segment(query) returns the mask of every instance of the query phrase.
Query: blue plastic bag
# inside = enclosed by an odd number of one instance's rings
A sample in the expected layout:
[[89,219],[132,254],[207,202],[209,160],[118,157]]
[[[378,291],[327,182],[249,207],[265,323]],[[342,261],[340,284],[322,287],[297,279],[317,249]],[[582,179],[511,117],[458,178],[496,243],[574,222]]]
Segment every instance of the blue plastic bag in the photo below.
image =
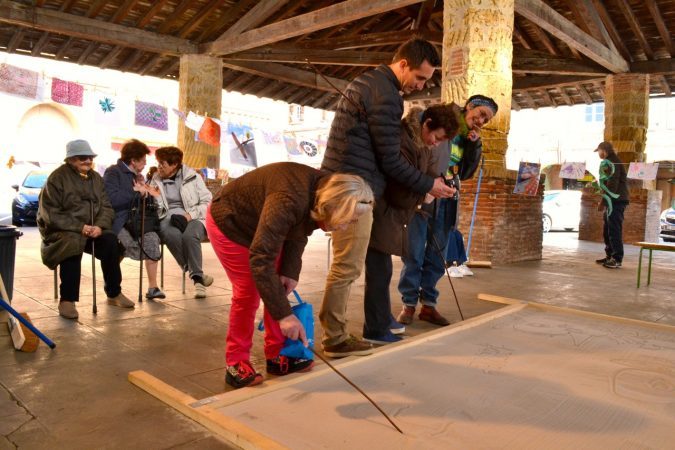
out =
[[301,340],[292,340],[287,338],[281,351],[280,354],[289,357],[305,359],[313,359],[313,354],[310,349],[314,344],[314,327],[313,310],[312,305],[303,301],[297,292],[293,289],[293,293],[299,304],[292,306],[292,311],[304,327],[310,348],[305,347]]
[[[293,313],[298,319],[304,327],[309,345],[309,349],[305,347],[301,340],[293,340],[286,338],[285,342],[280,354],[288,357],[306,359],[313,359],[313,354],[310,348],[314,347],[314,328],[313,309],[312,305],[303,301],[296,290],[292,290],[298,304],[291,307]],[[261,331],[265,330],[262,319],[259,323],[258,328]]]

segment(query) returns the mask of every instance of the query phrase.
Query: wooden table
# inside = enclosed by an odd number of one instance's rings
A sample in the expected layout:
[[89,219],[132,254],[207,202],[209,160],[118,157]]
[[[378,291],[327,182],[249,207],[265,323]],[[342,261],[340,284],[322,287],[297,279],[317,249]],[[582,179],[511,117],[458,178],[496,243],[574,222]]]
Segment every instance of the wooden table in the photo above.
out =
[[647,242],[637,242],[635,245],[640,247],[637,281],[637,288],[641,287],[640,286],[643,250],[648,249],[649,253],[648,276],[647,285],[649,285],[651,281],[652,254],[654,250],[658,251],[662,251],[675,252],[675,244],[670,244]]

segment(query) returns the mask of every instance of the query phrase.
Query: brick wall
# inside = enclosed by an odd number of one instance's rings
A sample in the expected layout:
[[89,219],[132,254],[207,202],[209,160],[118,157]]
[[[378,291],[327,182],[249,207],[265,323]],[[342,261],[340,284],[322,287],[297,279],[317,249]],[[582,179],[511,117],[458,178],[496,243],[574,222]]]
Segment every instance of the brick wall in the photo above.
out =
[[[543,176],[537,196],[516,195],[512,193],[515,186],[515,179],[502,179],[485,177],[481,186],[470,252],[471,261],[491,261],[494,265],[520,261],[542,259],[542,220]],[[477,177],[462,183],[462,195],[460,203],[460,228],[467,242],[468,238],[477,182]]]
[[[625,211],[623,226],[623,243],[631,244],[640,241],[658,242],[659,220],[662,191],[641,189],[642,181],[629,180],[630,203]],[[583,190],[581,205],[581,216],[579,230],[579,239],[599,242],[603,242],[603,213],[596,209],[600,198],[595,189],[588,187]]]

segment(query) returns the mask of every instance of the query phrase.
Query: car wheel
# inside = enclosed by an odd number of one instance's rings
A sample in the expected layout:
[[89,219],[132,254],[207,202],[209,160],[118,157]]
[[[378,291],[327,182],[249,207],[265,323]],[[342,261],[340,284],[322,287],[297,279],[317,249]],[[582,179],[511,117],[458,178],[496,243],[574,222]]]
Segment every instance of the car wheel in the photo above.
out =
[[543,232],[546,233],[550,231],[552,226],[552,221],[550,217],[546,214],[545,213],[542,217],[543,228]]

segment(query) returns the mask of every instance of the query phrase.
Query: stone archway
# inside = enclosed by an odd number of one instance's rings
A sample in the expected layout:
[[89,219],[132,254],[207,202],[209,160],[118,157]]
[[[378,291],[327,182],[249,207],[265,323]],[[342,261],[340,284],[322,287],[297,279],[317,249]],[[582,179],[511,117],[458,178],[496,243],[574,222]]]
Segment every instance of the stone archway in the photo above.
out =
[[50,103],[43,103],[30,108],[22,117],[17,128],[13,156],[18,161],[33,161],[43,163],[58,163],[62,161],[65,155],[65,146],[67,142],[75,137],[79,128],[73,115],[67,110],[59,105]]

